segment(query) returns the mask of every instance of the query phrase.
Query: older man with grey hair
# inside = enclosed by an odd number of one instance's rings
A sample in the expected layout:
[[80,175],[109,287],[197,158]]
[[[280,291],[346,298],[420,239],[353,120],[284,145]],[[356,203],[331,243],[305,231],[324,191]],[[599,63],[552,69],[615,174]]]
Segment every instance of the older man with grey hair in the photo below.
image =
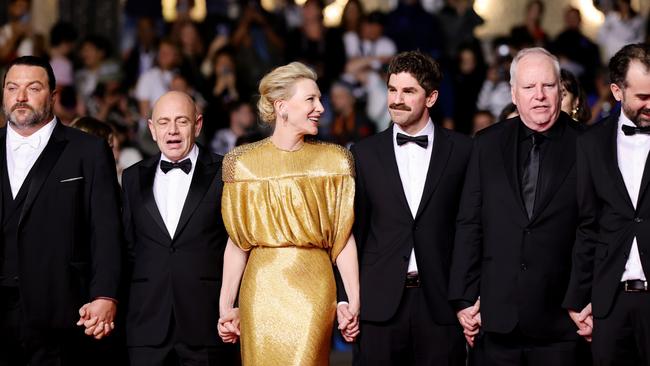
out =
[[562,308],[562,300],[568,284],[571,265],[571,255],[577,221],[575,150],[577,131],[570,126],[569,117],[561,111],[560,71],[557,59],[543,48],[529,48],[518,52],[510,67],[512,99],[520,116],[496,124],[478,133],[467,172],[459,211],[450,277],[449,297],[456,310],[468,343],[473,346],[481,329],[485,365],[576,365],[578,337],[571,319]]

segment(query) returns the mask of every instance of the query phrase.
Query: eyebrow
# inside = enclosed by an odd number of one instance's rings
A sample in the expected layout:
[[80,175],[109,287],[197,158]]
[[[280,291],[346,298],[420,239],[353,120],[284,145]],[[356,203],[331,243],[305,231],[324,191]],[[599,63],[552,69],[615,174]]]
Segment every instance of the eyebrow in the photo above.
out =
[[[27,86],[30,86],[34,84],[37,84],[44,87],[44,84],[41,82],[37,80],[33,81],[31,81],[27,83]],[[19,84],[16,82],[8,80],[8,81],[5,82],[5,86],[9,85],[10,84],[18,86]]]

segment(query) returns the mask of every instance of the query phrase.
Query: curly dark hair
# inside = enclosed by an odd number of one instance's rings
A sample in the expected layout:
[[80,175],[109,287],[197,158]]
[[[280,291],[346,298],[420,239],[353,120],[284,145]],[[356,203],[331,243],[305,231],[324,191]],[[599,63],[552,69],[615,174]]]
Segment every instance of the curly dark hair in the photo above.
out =
[[629,68],[630,62],[634,60],[640,62],[648,69],[650,69],[650,45],[643,43],[636,44],[631,44],[627,45],[617,52],[611,59],[609,63],[610,81],[623,88],[627,86],[626,76]]
[[430,95],[434,90],[438,90],[442,78],[442,74],[438,63],[430,56],[419,51],[408,51],[397,54],[391,61],[388,67],[388,76],[405,72],[409,73],[417,80],[419,84],[425,91],[426,95]]

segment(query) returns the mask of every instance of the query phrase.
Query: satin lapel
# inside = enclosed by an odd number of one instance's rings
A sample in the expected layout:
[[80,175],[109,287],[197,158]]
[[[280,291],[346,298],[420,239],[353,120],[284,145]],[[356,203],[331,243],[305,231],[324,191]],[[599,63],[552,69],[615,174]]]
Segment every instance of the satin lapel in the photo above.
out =
[[558,126],[562,129],[557,137],[557,141],[553,141],[548,147],[540,169],[541,177],[538,188],[540,190],[537,196],[538,201],[535,205],[535,209],[531,221],[534,221],[549,203],[561,184],[566,179],[567,175],[575,163],[575,132],[568,127],[564,119],[560,119],[555,123],[563,123],[565,126]]
[[502,142],[502,154],[505,172],[512,191],[515,203],[520,209],[523,217],[528,218],[527,213],[522,201],[518,175],[517,160],[518,147],[517,142],[521,120],[517,118],[512,121],[513,125],[503,129]]
[[417,219],[426,206],[432,194],[435,190],[442,176],[447,164],[453,148],[453,143],[449,138],[444,129],[434,124],[434,136],[431,156],[424,188],[416,216]]
[[140,193],[147,211],[163,233],[164,237],[171,241],[171,237],[160,213],[160,211],[155,201],[153,189],[155,174],[158,167],[158,163],[160,159],[159,153],[156,157],[150,159],[147,164],[143,164],[139,167],[140,189]]
[[66,146],[68,142],[65,136],[65,131],[63,125],[58,121],[47,144],[33,168],[35,170],[30,183],[19,221],[19,226],[29,211],[42,187]]
[[[622,175],[618,166],[617,151],[617,134],[618,122],[617,118],[610,117],[603,123],[607,123],[609,125],[603,127],[599,133],[605,134],[603,141],[607,141],[609,146],[609,151],[604,150],[604,162],[608,170],[611,177],[614,177],[615,184],[624,201],[628,204],[631,209],[634,210],[634,206],[631,200]],[[645,170],[644,172],[644,180],[645,178]]]
[[180,235],[187,224],[189,220],[208,190],[216,172],[218,165],[213,162],[209,153],[203,148],[199,148],[199,154],[188,194],[183,207],[177,228],[175,232],[174,239]]
[[409,213],[409,218],[412,215],[405,195],[403,186],[400,178],[399,171],[396,160],[395,151],[393,141],[393,128],[391,127],[382,132],[382,135],[378,145],[375,146],[377,155],[385,170],[387,180],[391,191],[392,191],[396,194],[404,209]]

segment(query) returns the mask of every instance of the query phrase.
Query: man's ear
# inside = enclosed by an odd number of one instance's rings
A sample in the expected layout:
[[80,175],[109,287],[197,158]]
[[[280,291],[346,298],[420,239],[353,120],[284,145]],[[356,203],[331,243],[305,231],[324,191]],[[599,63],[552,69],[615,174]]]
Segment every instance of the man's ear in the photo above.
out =
[[153,119],[148,119],[148,125],[152,138],[155,143],[156,141],[157,143],[155,130],[154,123],[152,120]]
[[425,103],[427,107],[427,108],[431,108],[434,105],[437,100],[438,96],[438,92],[437,90],[433,90],[427,98],[426,97]]
[[613,95],[618,102],[622,101],[624,92],[623,88],[619,87],[617,84],[613,83],[610,84],[610,89]]

